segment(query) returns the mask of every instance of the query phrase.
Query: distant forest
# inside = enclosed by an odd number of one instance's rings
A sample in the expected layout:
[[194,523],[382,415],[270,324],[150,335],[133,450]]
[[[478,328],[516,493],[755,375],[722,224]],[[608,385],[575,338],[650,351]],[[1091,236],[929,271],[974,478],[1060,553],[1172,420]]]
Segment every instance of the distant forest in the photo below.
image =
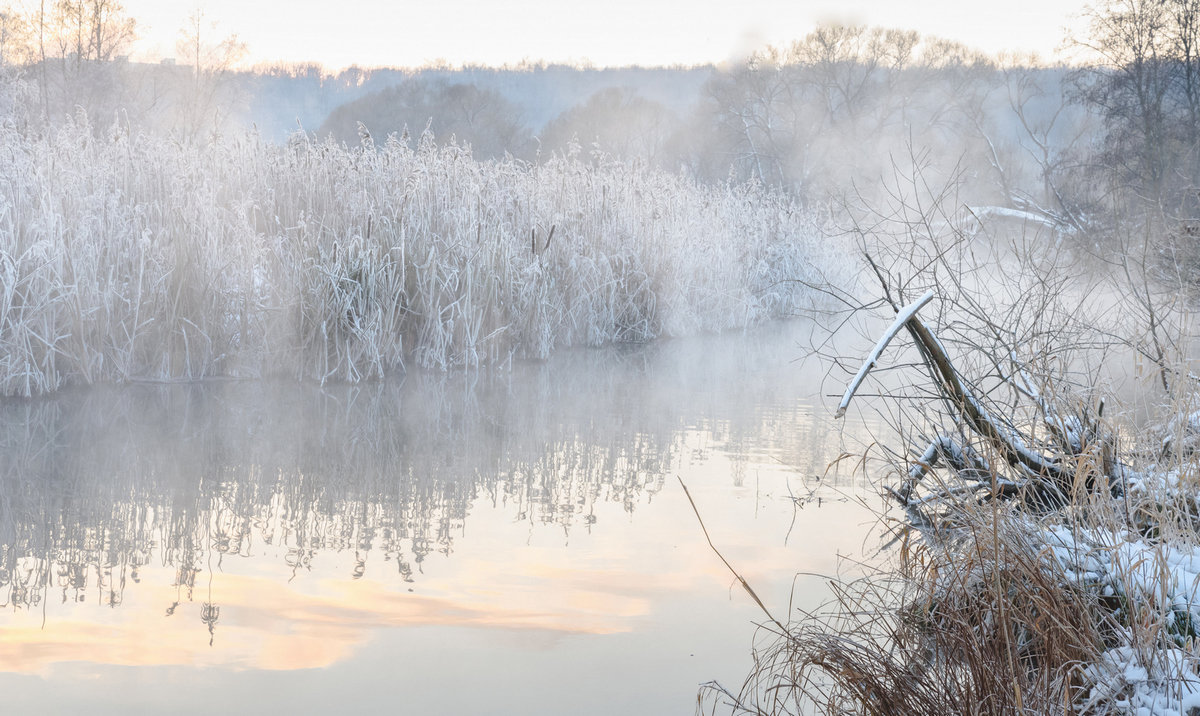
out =
[[[583,68],[557,65],[498,68],[347,69],[331,74],[314,65],[272,65],[243,70],[172,63],[146,64],[119,59],[88,62],[65,56],[7,68],[32,97],[18,98],[20,121],[27,128],[56,125],[84,114],[93,127],[169,134],[187,142],[209,142],[250,129],[269,142],[283,143],[298,132],[352,146],[385,143],[391,137],[414,143],[427,133],[436,142],[469,146],[476,159],[514,158],[529,161],[559,153],[633,160],[709,182],[752,181],[818,202],[857,183],[878,182],[902,153],[942,180],[970,165],[963,177],[981,202],[1010,203],[1001,195],[1015,186],[1040,185],[1053,157],[1032,157],[1027,148],[1042,146],[1055,155],[1071,151],[1089,117],[1086,107],[1069,102],[1062,88],[1066,70],[1042,67],[1004,68],[963,46],[878,28],[831,27],[785,49],[769,48],[737,64],[674,68]],[[1024,198],[1052,211],[1044,194]]]

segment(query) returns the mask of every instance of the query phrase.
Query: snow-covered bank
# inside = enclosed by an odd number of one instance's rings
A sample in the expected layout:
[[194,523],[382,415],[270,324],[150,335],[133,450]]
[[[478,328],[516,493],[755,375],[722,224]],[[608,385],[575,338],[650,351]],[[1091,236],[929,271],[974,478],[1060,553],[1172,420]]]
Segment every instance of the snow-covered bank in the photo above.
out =
[[[1079,712],[1103,714],[1152,714],[1164,716],[1188,716],[1200,708],[1200,657],[1195,648],[1196,627],[1200,622],[1200,546],[1193,541],[1148,539],[1125,531],[1079,530],[1074,532],[1061,528],[1042,528],[1038,533],[1064,575],[1077,587],[1095,595],[1114,622],[1100,654],[1085,667],[1076,705]],[[1187,498],[1195,501],[1194,490]]]

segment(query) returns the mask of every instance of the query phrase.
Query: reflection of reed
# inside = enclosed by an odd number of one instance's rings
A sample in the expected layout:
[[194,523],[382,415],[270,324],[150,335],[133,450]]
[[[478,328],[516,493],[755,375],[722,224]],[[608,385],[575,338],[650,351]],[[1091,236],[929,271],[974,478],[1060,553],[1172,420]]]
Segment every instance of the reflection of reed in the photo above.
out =
[[[728,390],[730,382],[739,379],[739,363],[727,364],[730,350],[702,352],[726,357],[718,366],[712,357],[699,361],[683,342],[675,347],[591,351],[490,379],[410,375],[405,382],[337,387],[228,383],[182,386],[141,386],[63,394],[51,400],[0,404],[0,602],[31,608],[49,597],[119,605],[125,588],[152,559],[175,569],[176,606],[195,599],[198,575],[220,567],[225,557],[279,553],[295,575],[307,571],[318,552],[354,552],[353,579],[382,567],[411,582],[430,553],[450,553],[474,503],[489,503],[518,519],[570,529],[595,523],[595,504],[613,501],[629,511],[659,490],[683,457],[683,431],[708,430],[712,447],[787,461],[805,473],[824,460],[804,429],[806,407],[773,384]],[[221,612],[211,596],[204,596],[203,621],[212,633]]]

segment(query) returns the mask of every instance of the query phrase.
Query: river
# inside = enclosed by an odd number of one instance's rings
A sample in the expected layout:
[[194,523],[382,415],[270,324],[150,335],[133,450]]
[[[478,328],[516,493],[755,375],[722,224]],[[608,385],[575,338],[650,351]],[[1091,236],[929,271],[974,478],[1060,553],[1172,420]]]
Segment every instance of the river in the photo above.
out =
[[362,385],[234,382],[71,389],[41,400],[0,402],[0,683],[7,713],[86,711],[91,714],[288,712],[589,714],[693,712],[699,683],[714,679],[736,689],[749,670],[759,611],[710,548],[679,482],[686,482],[714,542],[780,619],[828,598],[820,576],[838,570],[838,556],[871,553],[874,494],[848,469],[825,471],[838,455],[867,441],[864,425],[844,435],[822,393],[840,392],[817,362],[801,360],[810,326],[790,321],[752,331],[558,354],[549,361],[480,374],[418,374]]

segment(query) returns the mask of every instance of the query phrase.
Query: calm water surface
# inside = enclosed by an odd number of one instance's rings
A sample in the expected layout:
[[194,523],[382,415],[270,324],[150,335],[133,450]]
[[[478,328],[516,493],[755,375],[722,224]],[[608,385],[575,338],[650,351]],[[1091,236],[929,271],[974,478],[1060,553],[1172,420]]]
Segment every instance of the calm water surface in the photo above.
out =
[[815,364],[798,363],[806,326],[782,323],[759,331],[568,354],[493,377],[411,375],[390,383],[354,386],[230,383],[73,391],[42,401],[0,403],[0,683],[5,713],[256,713],[268,709],[299,713],[693,713],[698,684],[714,678],[735,688],[748,671],[757,610],[709,549],[676,477],[688,483],[714,540],[778,616],[825,599],[820,580],[797,572],[834,573],[838,555],[870,552],[872,515],[855,500],[869,492],[848,475],[822,474],[844,446],[819,393],[840,391]]

